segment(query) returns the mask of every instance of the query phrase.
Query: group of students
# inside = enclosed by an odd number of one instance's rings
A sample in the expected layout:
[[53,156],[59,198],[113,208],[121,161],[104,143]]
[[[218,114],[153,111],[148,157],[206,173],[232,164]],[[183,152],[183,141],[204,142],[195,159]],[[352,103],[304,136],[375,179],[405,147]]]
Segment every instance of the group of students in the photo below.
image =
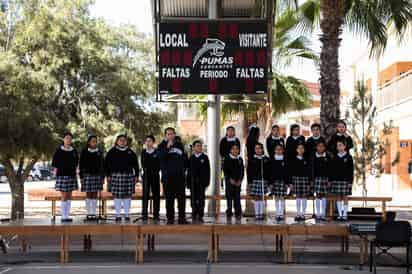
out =
[[[348,203],[347,197],[352,193],[353,174],[354,170],[352,157],[349,152],[353,145],[352,138],[346,133],[346,125],[345,121],[338,121],[337,126],[337,131],[327,144],[321,134],[321,128],[319,124],[312,124],[311,129],[312,135],[307,140],[300,133],[300,126],[295,124],[290,127],[290,135],[285,141],[281,135],[279,126],[273,125],[271,133],[266,140],[267,157],[265,154],[264,147],[259,141],[260,129],[255,126],[251,126],[246,143],[246,170],[248,186],[248,192],[254,199],[255,216],[258,221],[264,219],[265,205],[264,200],[266,195],[273,196],[275,201],[276,215],[276,221],[284,221],[285,198],[290,195],[294,195],[296,199],[296,221],[304,221],[307,207],[307,197],[315,195],[315,215],[317,220],[326,221],[327,195],[337,196],[338,221],[347,221]],[[241,218],[242,212],[240,200],[241,185],[245,172],[244,162],[240,154],[240,142],[235,136],[235,127],[227,127],[225,136],[220,143],[220,151],[223,163],[227,204],[227,217],[231,219],[233,204],[236,218]]]
[[122,221],[122,208],[125,223],[130,221],[131,198],[135,192],[135,188],[141,174],[143,188],[142,211],[142,220],[148,220],[148,203],[150,196],[153,200],[153,217],[156,222],[160,219],[160,178],[162,182],[166,200],[167,220],[168,224],[174,224],[175,210],[174,202],[177,198],[179,215],[178,223],[183,224],[187,223],[185,213],[186,197],[185,190],[187,186],[191,191],[191,200],[193,220],[202,221],[204,216],[205,198],[205,192],[210,180],[210,165],[208,157],[202,152],[203,144],[199,141],[195,141],[192,146],[192,155],[188,158],[181,140],[176,135],[174,128],[165,128],[165,139],[155,148],[155,137],[151,135],[145,137],[145,147],[141,154],[141,160],[142,170],[139,169],[138,155],[128,146],[128,139],[126,135],[118,135],[114,145],[105,156],[99,148],[97,135],[89,135],[87,145],[81,152],[79,157],[77,150],[72,146],[73,136],[69,131],[63,135],[63,144],[58,147],[53,157],[52,164],[56,171],[56,181],[55,190],[62,192],[61,210],[62,222],[71,222],[70,214],[72,191],[78,189],[77,169],[78,170],[81,184],[81,191],[86,193],[86,199],[87,221],[95,221],[97,217],[96,212],[98,195],[103,189],[105,178],[108,185],[108,191],[112,193],[114,199],[116,222]]
[[[145,139],[145,147],[141,153],[141,171],[137,155],[128,145],[127,135],[118,135],[114,145],[105,155],[99,148],[98,138],[95,134],[88,137],[87,145],[79,154],[72,145],[73,135],[68,132],[63,135],[63,144],[58,147],[53,157],[52,165],[56,170],[56,190],[62,192],[61,210],[62,222],[71,222],[70,214],[72,191],[78,189],[77,169],[81,184],[81,191],[86,193],[87,222],[97,220],[96,212],[98,195],[103,189],[105,179],[114,198],[116,222],[122,221],[122,207],[124,222],[130,222],[131,199],[141,174],[143,190],[142,207],[142,220],[148,220],[148,203],[150,196],[153,200],[153,219],[158,222],[160,215],[160,184],[162,183],[165,196],[167,224],[175,223],[175,199],[178,205],[178,224],[186,224],[186,187],[190,190],[191,196],[192,218],[194,222],[203,222],[205,206],[205,192],[210,182],[210,163],[208,157],[203,151],[203,143],[197,139],[191,146],[191,154],[187,155],[181,139],[177,136],[174,128],[169,127],[164,130],[164,138],[156,148],[155,137],[149,134]],[[347,196],[351,194],[353,178],[353,161],[349,151],[353,146],[352,139],[346,132],[346,124],[341,120],[337,125],[337,132],[327,144],[320,134],[320,124],[311,125],[312,136],[306,140],[300,133],[300,125],[292,125],[290,135],[285,142],[277,125],[273,126],[270,136],[266,140],[267,157],[263,144],[258,142],[260,133],[259,127],[251,126],[246,144],[245,163],[240,155],[241,148],[240,142],[235,133],[235,128],[231,126],[226,129],[226,135],[220,141],[219,149],[222,160],[222,167],[225,180],[225,194],[227,202],[227,218],[233,217],[233,207],[236,219],[242,217],[241,200],[241,187],[245,174],[245,164],[249,193],[253,196],[256,219],[260,220],[264,218],[264,203],[265,195],[271,195],[275,198],[276,218],[279,222],[284,219],[285,199],[288,195],[296,195],[297,215],[295,219],[300,221],[305,219],[307,200],[308,195],[316,195],[316,219],[325,220],[327,196],[331,194],[338,196],[337,206],[339,215],[338,220],[347,220]]]

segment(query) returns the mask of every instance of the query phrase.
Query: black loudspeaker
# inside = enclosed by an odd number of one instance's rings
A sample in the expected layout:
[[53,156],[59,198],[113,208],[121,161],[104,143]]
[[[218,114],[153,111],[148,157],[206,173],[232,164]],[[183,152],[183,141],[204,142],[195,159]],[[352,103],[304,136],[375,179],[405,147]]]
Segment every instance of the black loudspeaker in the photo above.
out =
[[375,208],[361,207],[353,207],[351,212],[348,213],[348,218],[351,220],[361,220],[380,221],[382,218],[382,214],[377,212],[376,212]]

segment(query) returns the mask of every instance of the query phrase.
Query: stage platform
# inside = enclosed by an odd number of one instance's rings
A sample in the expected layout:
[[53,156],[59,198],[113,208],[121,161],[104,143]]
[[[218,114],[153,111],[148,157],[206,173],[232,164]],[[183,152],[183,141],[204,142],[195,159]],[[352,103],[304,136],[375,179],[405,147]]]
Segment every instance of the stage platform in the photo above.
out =
[[[153,251],[155,247],[155,236],[161,234],[170,236],[177,235],[190,237],[196,235],[204,235],[199,239],[208,239],[198,243],[204,245],[207,252],[207,260],[211,263],[218,263],[221,240],[228,236],[237,235],[251,235],[273,237],[273,254],[282,255],[283,263],[293,262],[294,238],[298,236],[320,236],[335,237],[338,248],[343,253],[347,253],[349,249],[349,238],[350,234],[349,223],[326,222],[318,223],[311,219],[297,224],[291,217],[284,222],[279,223],[272,219],[257,222],[252,218],[243,218],[238,221],[234,219],[228,221],[225,217],[217,218],[205,218],[205,222],[201,224],[173,225],[168,225],[163,222],[156,222],[116,223],[112,221],[105,221],[100,223],[84,222],[82,218],[76,217],[72,223],[61,223],[59,217],[54,221],[50,219],[28,219],[0,224],[0,236],[19,235],[23,252],[27,251],[27,242],[32,237],[38,236],[57,237],[60,241],[60,263],[64,264],[70,262],[69,254],[71,239],[79,236],[84,238],[84,251],[91,250],[92,237],[100,235],[127,235],[134,239],[134,263],[144,263],[145,240],[147,240],[147,250]],[[361,264],[367,256],[367,248],[363,248],[361,239],[355,235],[356,243],[359,243]]]

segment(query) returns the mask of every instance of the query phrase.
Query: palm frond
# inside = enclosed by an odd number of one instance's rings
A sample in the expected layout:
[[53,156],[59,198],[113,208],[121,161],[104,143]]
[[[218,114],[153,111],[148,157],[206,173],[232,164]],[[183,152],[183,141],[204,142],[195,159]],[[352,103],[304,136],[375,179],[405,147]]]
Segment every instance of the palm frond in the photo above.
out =
[[305,108],[310,105],[310,94],[308,90],[304,84],[298,79],[292,76],[284,76],[276,74],[274,78],[273,84],[272,97],[272,106],[273,116],[284,113],[291,110],[300,110]]
[[388,39],[388,27],[392,25],[399,39],[401,39],[412,19],[412,2],[408,0],[373,0],[363,1],[347,0],[345,10],[345,26],[355,34],[360,36],[365,37],[369,40],[371,56],[378,56],[382,54],[386,47]]

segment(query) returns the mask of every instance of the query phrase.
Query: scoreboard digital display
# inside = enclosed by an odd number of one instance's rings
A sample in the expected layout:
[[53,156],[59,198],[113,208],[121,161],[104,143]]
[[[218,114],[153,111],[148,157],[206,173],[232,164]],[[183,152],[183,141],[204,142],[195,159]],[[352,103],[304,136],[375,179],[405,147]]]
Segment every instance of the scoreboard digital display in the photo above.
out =
[[267,53],[268,41],[266,21],[261,20],[251,21],[215,21],[196,21],[173,23],[160,23],[158,41],[159,65],[159,94],[261,94],[267,92],[267,70],[268,66]]

